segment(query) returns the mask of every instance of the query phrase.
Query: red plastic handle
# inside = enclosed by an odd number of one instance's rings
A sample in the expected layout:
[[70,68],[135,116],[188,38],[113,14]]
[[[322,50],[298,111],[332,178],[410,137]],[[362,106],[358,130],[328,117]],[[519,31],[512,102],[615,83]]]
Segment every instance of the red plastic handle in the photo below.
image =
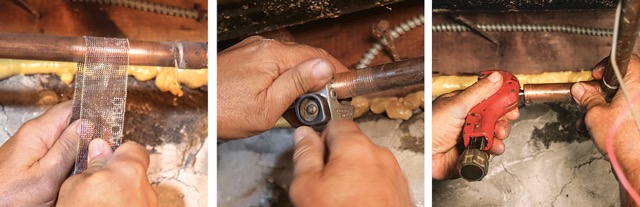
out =
[[[463,129],[463,136],[464,146],[467,147],[471,138],[478,137],[483,137],[487,140],[487,144],[484,150],[489,150],[492,146],[495,133],[495,124],[499,118],[508,112],[516,108],[518,104],[519,93],[520,87],[518,79],[510,73],[505,71],[497,71],[502,75],[503,79],[502,87],[493,95],[474,106],[468,114]],[[479,72],[479,80],[484,78],[491,74],[495,70],[493,70]]]

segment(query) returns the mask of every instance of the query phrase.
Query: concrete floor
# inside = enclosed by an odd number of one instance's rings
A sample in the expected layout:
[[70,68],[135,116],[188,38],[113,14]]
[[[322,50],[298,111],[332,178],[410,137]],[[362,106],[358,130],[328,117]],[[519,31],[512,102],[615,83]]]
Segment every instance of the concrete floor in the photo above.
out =
[[576,133],[575,122],[583,114],[576,104],[566,104],[536,104],[521,109],[521,117],[513,123],[510,137],[505,141],[506,151],[503,155],[496,157],[490,162],[488,175],[481,181],[472,183],[462,179],[438,182],[433,180],[433,206],[619,206],[619,195],[618,184],[613,175],[610,165],[597,150],[591,140],[579,138]]
[[[234,206],[292,206],[288,198],[288,188],[292,178],[292,164],[291,160],[293,148],[293,129],[274,129],[250,138],[230,141],[219,142],[217,148],[218,169],[217,176],[218,190],[217,205],[221,207]],[[370,139],[377,144],[389,148],[396,157],[409,183],[412,198],[416,206],[424,206],[424,113],[415,114],[409,121],[391,120],[381,115],[369,115],[355,120]]]
[[[138,82],[130,79],[128,88],[127,107],[125,118],[124,140],[133,140],[147,147],[150,154],[151,162],[147,173],[151,183],[158,194],[159,206],[207,206],[207,152],[207,108],[206,91],[196,90],[185,91],[185,96],[178,98],[166,93],[162,93],[156,90],[152,82]],[[52,105],[68,100],[72,98],[73,87],[61,83],[57,77],[48,75],[36,75],[34,76],[16,76],[0,81],[0,145],[6,142],[18,129],[25,122],[40,115]]]

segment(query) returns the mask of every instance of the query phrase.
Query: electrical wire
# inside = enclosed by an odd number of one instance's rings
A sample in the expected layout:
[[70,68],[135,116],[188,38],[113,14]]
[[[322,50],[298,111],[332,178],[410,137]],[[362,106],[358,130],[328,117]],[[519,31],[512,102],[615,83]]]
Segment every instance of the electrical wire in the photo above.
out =
[[[489,32],[555,32],[591,36],[613,36],[613,30],[602,28],[585,27],[581,26],[567,25],[532,24],[477,24],[476,26],[480,29]],[[382,37],[379,41],[374,43],[364,54],[356,66],[357,69],[367,67],[376,56],[382,50],[384,46],[388,45],[388,41]],[[393,28],[391,35],[394,40],[401,35],[411,30],[424,24],[424,15],[419,15],[408,20]],[[467,26],[455,23],[448,24],[434,24],[432,28],[432,32],[467,32],[472,31]]]
[[[196,20],[200,18],[198,9],[187,9],[153,2],[149,2],[140,0],[71,0],[74,2],[79,2],[96,3],[106,5],[120,6],[142,11],[149,12],[157,13],[158,14],[167,15],[185,18],[196,19]],[[203,14],[205,20],[209,19],[206,11],[204,11]]]
[[[620,86],[627,101],[627,103],[624,109],[616,119],[616,120],[610,129],[607,136],[606,143],[606,151],[609,156],[611,164],[620,182],[636,204],[640,204],[640,197],[637,192],[630,183],[625,175],[617,158],[613,144],[613,139],[617,130],[628,113],[631,112],[639,130],[640,130],[640,121],[632,108],[633,104],[628,94],[618,67],[615,61],[617,39],[617,35],[619,28],[619,22],[621,10],[621,0],[618,4],[616,11],[616,15],[614,27],[614,31],[612,43],[612,51],[610,56],[611,60],[610,61],[615,74]],[[639,96],[635,95],[634,100]]]
[[[371,46],[365,53],[359,61],[357,65],[356,64],[356,69],[364,68],[367,67],[376,56],[382,50],[384,46],[388,45],[388,40],[383,37],[378,41],[372,44]],[[411,30],[420,26],[424,25],[424,14],[419,15],[409,19],[395,27],[391,30],[390,34],[392,39],[396,39],[401,35]]]
[[[613,32],[612,30],[604,28],[599,28],[568,25],[560,25],[538,24],[477,24],[476,26],[480,29],[487,32],[555,32],[581,35],[594,36],[612,36]],[[453,23],[447,24],[434,24],[431,32],[468,32],[472,30],[463,24]]]

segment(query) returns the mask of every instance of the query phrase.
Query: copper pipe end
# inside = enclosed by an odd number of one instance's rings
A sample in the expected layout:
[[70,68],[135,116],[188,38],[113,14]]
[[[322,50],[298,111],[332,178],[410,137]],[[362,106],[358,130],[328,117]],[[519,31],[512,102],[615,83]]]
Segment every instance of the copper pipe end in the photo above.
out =
[[335,75],[332,87],[335,91],[338,99],[348,98],[387,90],[394,89],[417,84],[424,84],[424,57],[420,57],[418,58],[410,59],[387,64],[380,65],[362,69],[353,70],[341,73]]
[[[575,83],[552,83],[550,84],[524,84],[523,88],[523,92],[524,100],[525,104],[539,103],[558,102],[570,102],[574,100],[571,94],[571,86]],[[581,83],[589,84],[595,87],[599,87],[600,82],[592,81],[586,81]]]

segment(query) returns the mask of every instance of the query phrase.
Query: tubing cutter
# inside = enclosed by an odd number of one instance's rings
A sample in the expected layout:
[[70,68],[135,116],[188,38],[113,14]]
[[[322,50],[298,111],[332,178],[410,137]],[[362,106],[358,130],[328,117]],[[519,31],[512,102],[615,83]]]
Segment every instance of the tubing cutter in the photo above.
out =
[[330,120],[352,120],[355,109],[350,102],[351,97],[414,85],[415,84],[424,84],[424,56],[392,63],[374,66],[366,68],[335,74],[334,79],[321,90],[313,93],[304,94],[296,99],[295,103],[287,110],[283,116],[293,127],[298,127],[303,125],[310,126],[317,131],[322,131]]
[[[470,110],[466,118],[463,128],[463,140],[465,149],[457,159],[456,167],[461,177],[469,181],[479,181],[487,174],[489,163],[489,155],[487,151],[492,147],[495,134],[495,124],[500,117],[519,106],[518,104],[520,88],[518,79],[510,73],[503,71],[497,71],[503,76],[503,82],[501,87],[495,94],[484,100]],[[495,71],[483,71],[478,74],[479,80],[485,78]]]

